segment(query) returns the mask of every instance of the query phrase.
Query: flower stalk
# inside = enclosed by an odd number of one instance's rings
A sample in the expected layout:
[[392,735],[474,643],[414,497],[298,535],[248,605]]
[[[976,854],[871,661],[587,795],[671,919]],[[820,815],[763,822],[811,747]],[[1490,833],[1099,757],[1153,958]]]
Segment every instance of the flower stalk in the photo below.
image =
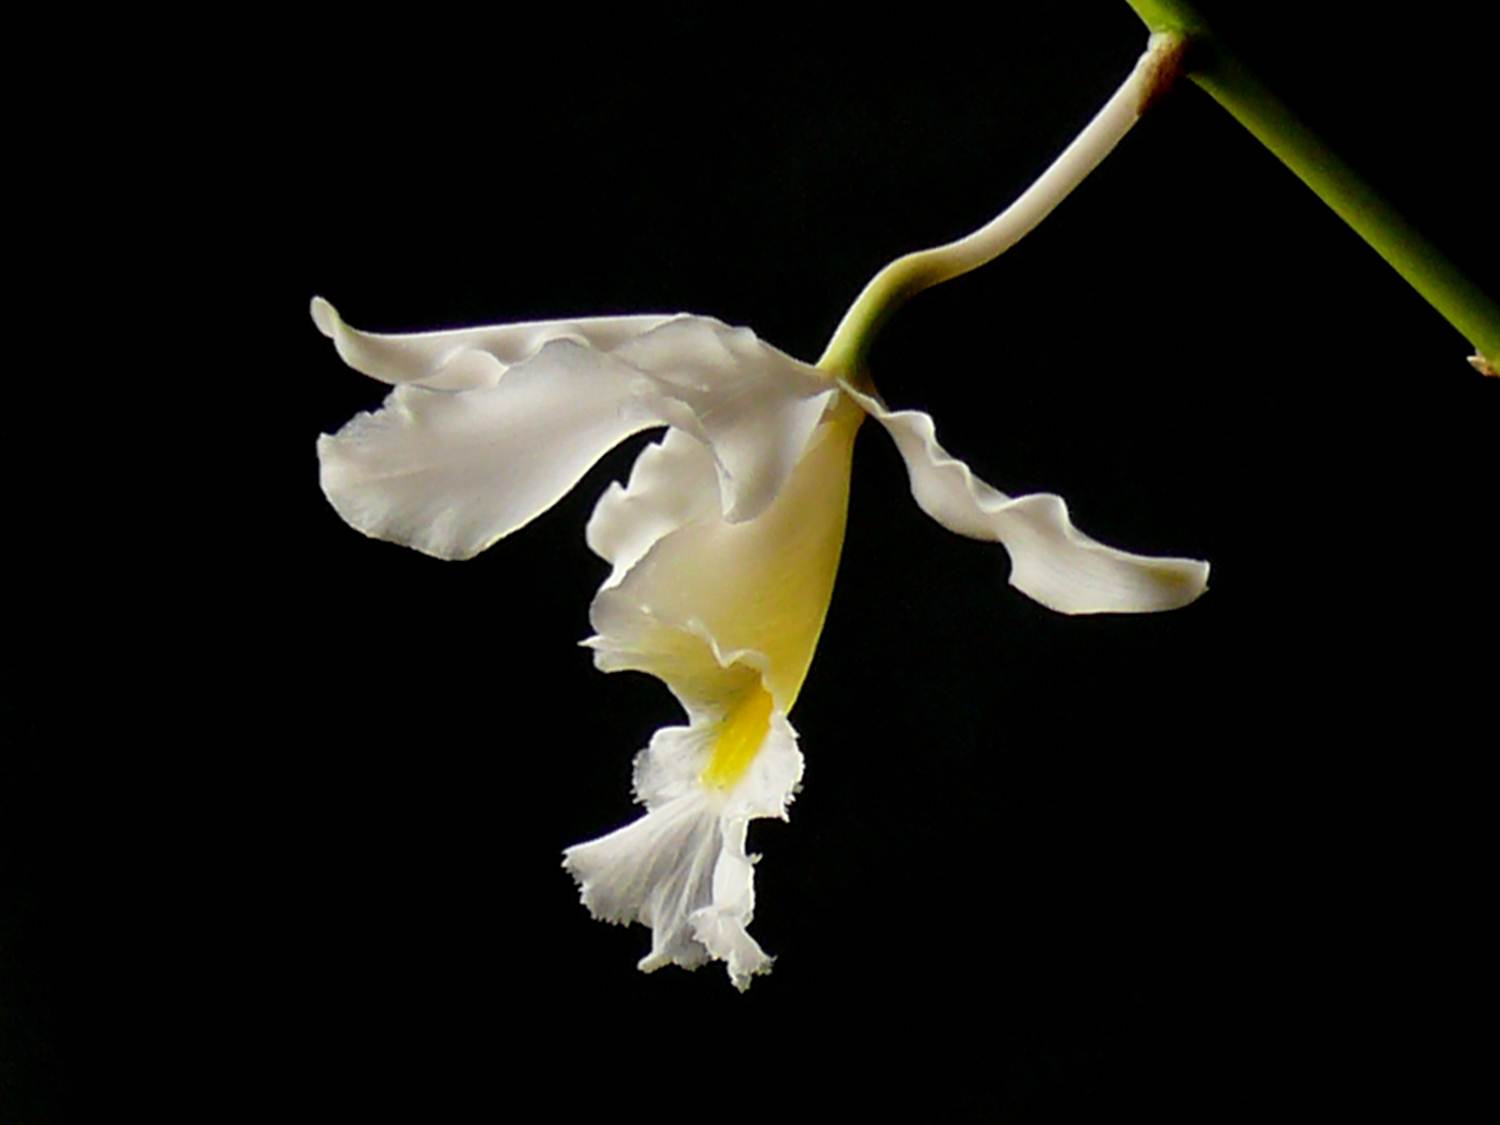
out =
[[1500,307],[1293,113],[1215,33],[1189,0],[1126,0],[1154,34],[1174,33],[1187,39],[1184,74],[1217,101],[1341,217],[1440,314],[1472,344],[1476,354],[1469,362],[1484,374],[1496,374],[1495,364],[1500,362]]
[[943,245],[911,253],[891,261],[869,282],[842,319],[817,366],[835,376],[859,379],[874,335],[897,308],[916,293],[985,265],[1018,242],[1052,212],[1110,153],[1150,105],[1170,85],[1179,68],[1186,40],[1179,34],[1171,31],[1152,35],[1147,48],[1126,80],[1083,130],[1030,187],[997,217],[968,235]]

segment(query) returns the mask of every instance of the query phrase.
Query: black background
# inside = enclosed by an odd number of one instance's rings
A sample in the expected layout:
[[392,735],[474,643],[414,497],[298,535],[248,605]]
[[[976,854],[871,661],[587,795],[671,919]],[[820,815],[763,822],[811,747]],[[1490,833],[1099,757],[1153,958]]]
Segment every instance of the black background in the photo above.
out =
[[[92,1105],[208,1120],[486,1119],[535,1103],[554,1113],[640,1108],[669,1119],[902,1106],[934,1116],[1207,1115],[1360,1094],[1432,1104],[1452,1095],[1477,1055],[1461,1019],[1477,993],[1481,766],[1492,753],[1496,446],[1500,384],[1471,372],[1462,340],[1201,91],[1183,86],[1038,230],[993,266],[913,300],[879,338],[873,375],[890,403],[930,410],[946,446],[999,488],[1062,493],[1084,531],[1130,550],[1210,559],[1211,591],[1190,609],[1154,617],[1059,618],[1010,589],[1004,551],[949,536],[911,504],[900,459],[874,426],[859,441],[843,569],[818,656],[795,715],[808,768],[790,823],[757,822],[757,935],[777,968],[741,997],[720,971],[635,973],[647,934],[590,921],[558,854],[630,818],[629,760],[676,708],[657,682],[591,670],[586,605],[606,570],[581,541],[591,504],[647,439],[622,445],[553,510],[473,563],[443,564],[356,535],[320,496],[313,439],[381,401],[384,389],[344,368],[305,312],[319,292],[360,328],[395,331],[574,315],[687,310],[721,317],[811,361],[864,281],[890,257],[973,229],[1025,187],[1126,75],[1145,38],[1125,4],[1028,6],[987,28],[941,5],[899,11],[853,32],[835,17],[695,14],[250,18],[195,30],[194,49],[131,76],[150,133],[106,128],[112,143],[148,158],[132,250],[159,249],[149,301],[181,339],[138,363],[137,413],[163,435],[106,471],[152,498],[61,563],[17,615],[26,658],[7,701],[5,1011],[0,1117],[17,1123],[93,1119]],[[1423,28],[1374,25],[1347,3],[1301,12],[1295,35],[1225,5],[1205,5],[1292,101],[1486,286],[1497,290],[1489,29],[1434,16]]]

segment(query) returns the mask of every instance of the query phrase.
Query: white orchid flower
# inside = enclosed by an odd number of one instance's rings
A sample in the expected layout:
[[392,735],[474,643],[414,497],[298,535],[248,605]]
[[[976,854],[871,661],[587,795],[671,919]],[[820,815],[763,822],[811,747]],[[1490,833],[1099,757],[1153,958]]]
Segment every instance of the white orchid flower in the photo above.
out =
[[1062,613],[1139,612],[1182,607],[1206,588],[1207,565],[1190,560],[1145,558],[1103,546],[1072,527],[1064,501],[1050,494],[1012,498],[982,482],[938,444],[929,415],[885,408],[861,366],[860,339],[888,303],[880,295],[940,279],[992,257],[1035,224],[1129,127],[1161,66],[1158,43],[1089,129],[1014,207],[969,239],[897,262],[870,284],[818,366],[797,361],[744,330],[702,316],[639,316],[518,324],[415,335],[375,335],[354,330],[322,299],[313,300],[313,319],[350,367],[396,386],[382,407],[319,441],[322,487],[339,514],[359,531],[445,559],[471,558],[559,501],[599,458],[630,434],[665,425],[665,436],[639,454],[626,485],[611,484],[587,523],[587,545],[612,567],[592,602],[590,646],[600,670],[638,669],[662,679],[685,710],[687,724],[659,730],[635,761],[635,793],[647,812],[636,821],[564,853],[587,907],[602,920],[650,926],[653,944],[640,969],[720,960],[741,989],[771,961],[748,933],[754,901],[747,823],[757,817],[784,817],[804,769],[790,719],[828,609],[843,540],[854,439],[865,417],[872,417],[894,438],[919,506],[942,525],[965,536],[1001,543],[1010,554],[1013,586]]

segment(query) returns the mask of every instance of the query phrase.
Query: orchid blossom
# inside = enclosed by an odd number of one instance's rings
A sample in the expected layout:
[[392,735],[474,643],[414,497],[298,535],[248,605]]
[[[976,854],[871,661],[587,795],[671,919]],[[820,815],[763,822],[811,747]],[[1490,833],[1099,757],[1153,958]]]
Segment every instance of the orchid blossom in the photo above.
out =
[[338,513],[357,530],[445,559],[471,558],[558,502],[599,458],[630,434],[666,426],[665,435],[638,455],[626,484],[607,488],[586,527],[587,545],[611,567],[591,605],[591,646],[599,670],[644,670],[663,681],[684,709],[687,723],[658,730],[635,762],[635,793],[646,814],[601,838],[566,849],[564,862],[597,918],[651,927],[651,948],[639,968],[720,960],[741,989],[771,961],[747,932],[755,901],[746,825],[756,817],[785,817],[804,768],[789,716],[806,675],[829,605],[844,536],[853,445],[862,421],[871,416],[895,440],[919,506],[947,529],[1007,548],[1013,586],[1051,609],[1068,614],[1167,610],[1192,602],[1206,587],[1206,563],[1142,557],[1101,545],[1073,528],[1062,499],[1052,495],[1008,496],[979,480],[939,445],[929,415],[886,408],[863,365],[863,343],[896,292],[907,293],[988,260],[1029,230],[1123,136],[1160,76],[1171,45],[1155,41],[1136,71],[1079,139],[1019,202],[969,239],[899,260],[870,283],[817,366],[797,361],[743,329],[701,316],[635,316],[517,324],[400,336],[356,332],[323,299],[313,300],[313,319],[350,367],[395,386],[383,406],[319,441],[322,487]]

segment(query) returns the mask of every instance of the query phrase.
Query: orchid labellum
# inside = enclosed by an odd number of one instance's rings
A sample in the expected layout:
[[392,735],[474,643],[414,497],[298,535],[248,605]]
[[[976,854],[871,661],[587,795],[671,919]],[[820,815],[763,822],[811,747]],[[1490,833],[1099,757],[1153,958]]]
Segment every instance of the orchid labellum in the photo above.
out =
[[400,336],[356,332],[323,299],[313,301],[313,320],[351,367],[396,387],[381,407],[319,441],[322,487],[340,516],[363,533],[446,559],[469,558],[528,523],[567,493],[600,457],[629,435],[665,426],[664,436],[639,454],[626,484],[607,488],[586,527],[587,545],[612,567],[590,606],[595,664],[603,671],[640,670],[661,678],[682,706],[687,723],[659,730],[635,761],[635,793],[647,812],[636,821],[564,853],[587,907],[600,919],[649,926],[653,941],[639,968],[722,960],[741,989],[771,961],[747,932],[754,901],[747,823],[755,817],[785,817],[804,768],[790,716],[827,613],[843,540],[854,439],[867,416],[889,432],[907,466],[913,495],[921,508],[949,530],[1006,547],[1017,589],[1059,613],[1140,612],[1180,608],[1205,590],[1208,565],[1191,560],[1146,558],[1103,546],[1072,527],[1064,501],[1053,495],[1008,496],[979,480],[941,447],[926,413],[888,410],[875,393],[863,360],[864,343],[893,298],[985,262],[1032,228],[1122,137],[1163,75],[1176,44],[1163,36],[1088,129],[1011,209],[965,240],[898,260],[871,281],[817,366],[799,362],[742,329],[703,316],[636,316],[518,324]]

